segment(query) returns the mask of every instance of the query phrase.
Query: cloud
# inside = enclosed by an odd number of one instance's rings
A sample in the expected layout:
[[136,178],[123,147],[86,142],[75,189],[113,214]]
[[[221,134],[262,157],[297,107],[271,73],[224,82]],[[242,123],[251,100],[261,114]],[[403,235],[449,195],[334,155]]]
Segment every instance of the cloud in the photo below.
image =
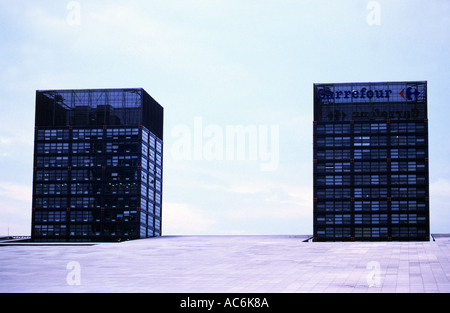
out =
[[433,198],[433,196],[442,197],[448,197],[450,201],[450,180],[442,178],[440,178],[434,182],[430,183],[430,194]]
[[27,185],[8,182],[0,182],[0,235],[6,235],[8,230],[11,235],[29,235],[31,226],[31,206],[32,190],[31,186]]
[[262,219],[283,221],[284,220],[299,219],[297,220],[308,218],[312,215],[312,187],[308,186],[294,185],[279,182],[275,180],[253,179],[243,181],[239,181],[232,183],[228,186],[222,185],[207,186],[206,188],[212,191],[220,192],[223,198],[228,199],[239,200],[235,201],[229,200],[230,205],[226,215],[236,219]]
[[449,227],[450,223],[450,180],[445,178],[438,178],[437,180],[430,182],[430,215],[431,233],[449,233],[450,231]]
[[299,186],[283,183],[273,180],[254,179],[252,180],[241,181],[232,183],[230,187],[225,187],[225,191],[242,194],[265,194],[267,195],[263,198],[268,201],[275,201],[285,203],[296,203],[312,200],[312,187]]
[[23,203],[31,204],[31,199],[32,189],[30,185],[19,184],[8,182],[0,182],[0,198],[11,201],[17,201]]
[[29,128],[25,129],[20,128],[16,125],[4,125],[4,124],[0,126],[0,155],[10,155],[12,151],[18,147],[23,148],[32,149],[33,145],[33,132]]
[[190,205],[183,203],[178,203],[171,202],[163,204],[163,225],[162,229],[164,235],[199,235],[211,233],[211,227],[217,222],[209,217],[205,217],[205,215],[202,211],[195,208]]

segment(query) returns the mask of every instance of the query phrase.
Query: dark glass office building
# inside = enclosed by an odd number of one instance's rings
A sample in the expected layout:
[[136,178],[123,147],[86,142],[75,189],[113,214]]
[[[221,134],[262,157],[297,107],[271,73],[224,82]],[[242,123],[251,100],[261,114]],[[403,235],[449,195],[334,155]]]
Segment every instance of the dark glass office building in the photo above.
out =
[[32,210],[32,240],[37,242],[48,241],[80,242],[115,241],[161,236],[162,173],[163,149],[163,108],[144,89],[133,89],[52,90],[36,91],[35,141]]
[[427,81],[407,82],[314,84],[314,136],[313,160],[314,194],[313,235],[315,241],[350,241],[429,240],[429,187],[427,97]]

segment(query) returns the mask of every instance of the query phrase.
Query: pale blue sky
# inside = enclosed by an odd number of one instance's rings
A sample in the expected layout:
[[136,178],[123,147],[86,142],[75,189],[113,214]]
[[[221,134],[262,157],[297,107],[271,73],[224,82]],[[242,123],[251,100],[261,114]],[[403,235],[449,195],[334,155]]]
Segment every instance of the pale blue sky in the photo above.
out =
[[[165,108],[163,223],[163,234],[312,234],[312,83],[338,82],[427,80],[429,101],[431,224],[431,232],[450,232],[450,160],[448,91],[450,62],[450,2],[446,0],[404,0],[374,1],[379,7],[379,25],[369,25],[366,19],[376,12],[369,8],[366,0],[224,0],[76,1],[80,8],[78,16],[69,1],[16,1],[0,0],[0,161],[0,233],[30,234],[32,163],[35,90],[40,89],[142,87]],[[195,129],[223,131],[235,125],[262,127],[278,126],[279,132],[278,167],[272,171],[260,171],[261,158],[240,160],[180,160],[173,149],[180,140],[175,129],[188,129],[194,139]],[[204,137],[202,143],[206,144],[210,138]]]

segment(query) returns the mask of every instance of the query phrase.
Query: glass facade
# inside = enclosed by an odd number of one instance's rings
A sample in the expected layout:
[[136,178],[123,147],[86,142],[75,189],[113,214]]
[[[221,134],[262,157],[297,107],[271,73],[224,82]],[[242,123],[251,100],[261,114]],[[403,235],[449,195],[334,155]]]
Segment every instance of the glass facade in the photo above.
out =
[[313,168],[314,186],[314,241],[372,240],[429,240],[428,132],[427,107],[427,82],[384,82],[381,83],[314,84],[314,164]]
[[33,187],[32,234],[32,241],[116,241],[161,236],[162,175],[163,143],[163,108],[142,89],[103,89],[101,90],[63,90],[37,91]]

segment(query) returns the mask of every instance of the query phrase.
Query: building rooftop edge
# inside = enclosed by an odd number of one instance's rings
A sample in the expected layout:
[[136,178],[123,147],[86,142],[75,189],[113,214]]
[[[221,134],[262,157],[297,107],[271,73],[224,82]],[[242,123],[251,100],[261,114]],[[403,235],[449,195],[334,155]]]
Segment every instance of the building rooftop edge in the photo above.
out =
[[69,88],[63,89],[37,89],[36,92],[59,92],[78,91],[117,91],[124,90],[122,91],[131,90],[144,90],[145,92],[145,89],[141,87],[136,87],[134,88],[82,88],[78,89],[74,88],[74,89]]
[[363,85],[370,84],[377,84],[375,85],[382,84],[393,84],[418,83],[427,83],[427,80],[418,80],[416,81],[370,81],[366,82],[362,81],[358,82],[348,82],[328,83],[313,83],[314,86],[319,85],[338,85],[365,84]]

